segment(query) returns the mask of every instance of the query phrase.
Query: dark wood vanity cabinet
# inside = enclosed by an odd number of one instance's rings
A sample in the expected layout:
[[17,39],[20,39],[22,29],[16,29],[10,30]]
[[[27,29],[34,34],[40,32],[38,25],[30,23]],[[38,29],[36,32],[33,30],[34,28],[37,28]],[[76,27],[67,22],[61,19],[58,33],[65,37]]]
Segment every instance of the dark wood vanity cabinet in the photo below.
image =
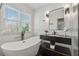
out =
[[54,36],[41,35],[40,34],[40,39],[50,41],[52,43],[56,42],[66,44],[71,45],[71,38],[64,37]]
[[52,38],[53,40],[53,37],[45,35],[40,35],[40,39],[50,41]]
[[[40,54],[43,56],[70,56],[71,54],[71,52],[70,52],[69,48],[67,48],[59,46],[57,46],[56,44],[55,49],[51,49],[48,43],[43,43],[42,45],[41,43],[40,50]],[[47,46],[47,44],[48,44],[48,45]]]
[[54,45],[55,44],[55,40],[54,37],[45,35],[40,35],[40,39],[48,41],[50,41],[50,43]]
[[[46,56],[70,56],[71,54],[70,49],[65,47],[62,47],[54,44],[56,43],[54,42],[63,43],[69,45],[71,45],[71,38],[67,38],[54,36],[40,35],[40,39],[50,41],[50,43],[44,42],[43,44],[42,42],[39,50],[41,55]],[[52,49],[50,48],[50,44],[54,45],[56,46],[54,47],[56,48]]]

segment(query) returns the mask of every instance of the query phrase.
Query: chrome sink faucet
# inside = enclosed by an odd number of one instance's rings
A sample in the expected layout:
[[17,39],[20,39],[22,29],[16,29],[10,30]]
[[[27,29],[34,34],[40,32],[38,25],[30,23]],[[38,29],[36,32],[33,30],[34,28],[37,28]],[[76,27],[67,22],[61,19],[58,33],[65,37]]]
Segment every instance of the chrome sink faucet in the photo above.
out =
[[56,31],[54,29],[54,35],[56,35]]

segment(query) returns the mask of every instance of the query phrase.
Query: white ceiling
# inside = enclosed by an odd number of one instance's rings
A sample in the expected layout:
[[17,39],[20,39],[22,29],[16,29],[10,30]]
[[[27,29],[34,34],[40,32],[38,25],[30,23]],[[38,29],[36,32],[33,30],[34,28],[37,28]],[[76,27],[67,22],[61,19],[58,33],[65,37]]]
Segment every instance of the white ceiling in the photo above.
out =
[[42,7],[43,7],[49,4],[50,3],[26,3],[26,5],[32,9],[34,9],[34,10],[39,8]]

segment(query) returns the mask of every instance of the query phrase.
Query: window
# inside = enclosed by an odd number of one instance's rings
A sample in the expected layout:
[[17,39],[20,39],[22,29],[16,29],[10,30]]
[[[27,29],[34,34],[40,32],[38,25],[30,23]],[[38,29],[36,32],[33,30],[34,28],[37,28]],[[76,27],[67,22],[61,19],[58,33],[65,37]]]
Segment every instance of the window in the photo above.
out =
[[30,19],[28,15],[24,14],[22,14],[22,27],[25,32],[28,32],[29,30],[29,19]]
[[18,25],[19,21],[19,15],[17,11],[9,7],[5,7],[5,19],[4,20],[5,24],[5,28],[6,30],[4,31],[11,32],[15,32],[19,31],[19,27],[18,29],[19,25],[18,27],[19,23]]
[[5,16],[6,20],[13,21],[18,21],[18,12],[10,8],[6,7],[5,8]]
[[3,24],[4,28],[3,31],[8,32],[21,32],[23,29],[25,32],[29,32],[29,24],[30,16],[27,15],[29,14],[21,13],[20,11],[8,6],[4,6],[4,16],[3,14],[4,18],[3,20],[4,26]]

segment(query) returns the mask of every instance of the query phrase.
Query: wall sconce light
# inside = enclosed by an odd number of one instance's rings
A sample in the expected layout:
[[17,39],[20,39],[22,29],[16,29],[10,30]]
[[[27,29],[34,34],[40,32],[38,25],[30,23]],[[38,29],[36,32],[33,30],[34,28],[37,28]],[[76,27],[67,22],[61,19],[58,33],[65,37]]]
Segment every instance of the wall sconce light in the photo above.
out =
[[46,17],[49,18],[49,11],[46,12]]
[[49,20],[49,11],[47,11],[45,15],[45,19],[42,21],[45,22],[47,20]]
[[73,8],[73,12],[76,12],[77,10],[77,5],[74,5]]
[[49,14],[46,14],[46,17],[49,18]]
[[65,14],[69,14],[70,12],[70,8],[69,7],[65,9]]

